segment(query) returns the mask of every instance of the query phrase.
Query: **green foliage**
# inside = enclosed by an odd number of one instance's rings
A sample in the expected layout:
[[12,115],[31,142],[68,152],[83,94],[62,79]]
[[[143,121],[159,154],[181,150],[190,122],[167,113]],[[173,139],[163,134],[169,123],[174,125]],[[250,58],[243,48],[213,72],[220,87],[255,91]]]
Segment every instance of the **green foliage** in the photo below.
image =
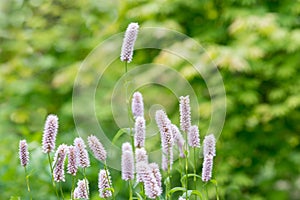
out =
[[[0,2],[0,132],[1,136],[0,177],[1,199],[18,199],[25,196],[26,186],[23,178],[23,170],[18,164],[17,148],[19,139],[27,138],[31,152],[30,175],[32,190],[41,199],[55,199],[55,195],[51,190],[46,156],[41,153],[40,144],[44,120],[48,113],[56,113],[60,118],[60,135],[57,142],[71,143],[76,131],[72,116],[72,92],[74,80],[80,64],[90,51],[109,36],[124,30],[129,22],[136,21],[143,26],[158,26],[177,30],[200,42],[206,50],[206,54],[198,58],[206,64],[212,59],[221,71],[226,90],[227,116],[222,134],[218,140],[214,176],[218,181],[218,188],[222,199],[295,199],[299,198],[300,164],[300,111],[300,31],[299,24],[300,4],[297,0],[293,1],[221,0],[197,0],[133,1],[76,0],[71,2],[63,0],[46,1],[42,0],[5,0]],[[152,62],[170,64],[184,75],[190,82],[197,94],[200,107],[200,133],[206,133],[211,115],[210,98],[205,83],[189,64],[164,52],[150,51],[136,53],[136,64]],[[118,128],[112,120],[112,113],[105,107],[98,110],[104,121],[103,128],[112,134],[117,133]],[[123,181],[118,179],[119,171],[113,171],[112,175],[116,192],[125,199],[127,194]],[[112,85],[122,74],[121,64],[120,68],[110,73],[111,75],[104,80],[107,85]],[[95,160],[87,175],[96,179],[98,167]],[[93,199],[97,199],[97,182],[91,180]],[[155,89],[145,99],[163,98]],[[104,88],[98,95],[107,98],[112,91]],[[69,194],[72,185],[64,184],[64,191]],[[172,100],[164,102],[171,108],[176,107]],[[169,113],[171,117],[177,115],[176,108]],[[212,196],[214,188],[210,187],[208,192]],[[173,187],[178,186],[174,175]],[[202,168],[199,164],[197,172]]]

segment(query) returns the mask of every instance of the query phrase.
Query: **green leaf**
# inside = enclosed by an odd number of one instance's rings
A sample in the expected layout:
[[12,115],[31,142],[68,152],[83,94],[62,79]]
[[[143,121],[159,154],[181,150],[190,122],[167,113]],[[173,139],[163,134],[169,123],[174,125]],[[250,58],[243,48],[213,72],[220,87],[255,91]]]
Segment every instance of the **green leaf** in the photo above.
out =
[[168,193],[169,196],[170,194],[170,196],[174,193],[180,191],[185,192],[186,190],[186,188],[180,187],[174,187],[176,188],[172,188]]
[[119,130],[115,135],[112,141],[112,144],[116,144],[114,143],[125,133],[129,134],[130,136],[130,128],[121,128],[123,129],[119,129]]

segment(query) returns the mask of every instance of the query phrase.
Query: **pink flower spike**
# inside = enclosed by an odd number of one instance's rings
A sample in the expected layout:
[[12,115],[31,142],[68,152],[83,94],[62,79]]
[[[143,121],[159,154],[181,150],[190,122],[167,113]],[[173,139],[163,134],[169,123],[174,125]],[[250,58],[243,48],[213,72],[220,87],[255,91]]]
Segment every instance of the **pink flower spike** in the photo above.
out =
[[76,149],[74,146],[69,146],[68,158],[67,173],[72,174],[70,175],[76,176],[77,170],[78,170],[77,166],[77,162]]
[[190,101],[189,96],[184,96],[186,97],[181,96],[180,99],[180,110],[179,108],[180,114],[180,126],[181,130],[187,133],[191,125],[191,114]]
[[77,162],[78,160],[77,165],[80,167],[85,168],[90,166],[90,162],[87,150],[86,151],[86,147],[85,144],[82,138],[75,138],[74,143],[74,145],[76,149]]
[[140,92],[136,92],[133,94],[132,101],[132,113],[134,118],[140,117],[144,117],[144,106],[142,94]]
[[65,180],[64,165],[66,156],[68,152],[68,146],[64,144],[61,144],[58,148],[56,152],[55,157],[53,163],[53,168],[54,166],[53,173],[54,181],[59,182],[64,182]]
[[[110,188],[111,182],[110,176],[108,170],[107,172],[105,170],[101,170],[99,171],[98,180],[99,196],[102,198],[107,198],[112,196],[112,192],[109,190],[106,189]],[[107,178],[107,174],[105,173],[108,173],[108,177]]]
[[45,123],[43,137],[42,144],[43,148],[43,152],[45,153],[49,153],[54,151],[55,147],[56,137],[58,129],[58,117],[55,115],[50,114],[47,118]]
[[139,27],[138,23],[130,23],[127,28],[125,34],[123,41],[121,52],[121,56],[120,57],[121,61],[124,61],[129,63],[132,61],[134,46],[137,36]]
[[88,138],[88,144],[94,155],[94,157],[100,161],[104,161],[103,162],[106,160],[107,154],[105,149],[102,144],[98,139],[96,136],[92,135],[91,134]]
[[194,148],[198,148],[200,147],[200,143],[199,132],[198,127],[195,125],[194,125],[189,128],[188,137],[188,142],[189,146]]
[[[122,145],[122,162],[121,160],[122,166],[122,179],[126,181],[134,179],[134,161],[133,152],[131,146],[128,142],[127,142]],[[128,147],[129,145],[130,147],[130,148]]]
[[145,121],[144,117],[138,116],[136,119],[135,123],[135,127],[134,142],[135,147],[140,148],[145,146],[145,131],[146,133],[145,126]]
[[29,161],[29,157],[28,146],[26,140],[21,140],[19,143],[19,154],[20,162],[21,166],[26,167],[28,165]]

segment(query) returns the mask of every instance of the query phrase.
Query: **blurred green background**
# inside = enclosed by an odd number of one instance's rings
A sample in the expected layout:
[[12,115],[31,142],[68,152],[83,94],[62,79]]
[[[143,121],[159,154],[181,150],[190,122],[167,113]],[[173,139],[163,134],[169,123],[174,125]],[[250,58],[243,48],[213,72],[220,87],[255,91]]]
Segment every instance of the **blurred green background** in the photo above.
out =
[[[49,180],[49,171],[46,156],[42,154],[40,146],[44,121],[48,113],[56,113],[60,119],[60,129],[57,143],[64,142],[68,144],[77,136],[72,115],[72,92],[74,80],[79,66],[92,49],[111,35],[124,31],[130,22],[138,22],[141,27],[153,26],[169,28],[183,33],[199,42],[205,48],[206,52],[217,65],[222,75],[226,91],[227,113],[224,129],[217,143],[217,156],[214,165],[214,177],[218,180],[221,199],[249,199],[253,200],[272,199],[288,199],[295,200],[300,198],[300,37],[300,0],[267,0],[263,1],[253,0],[131,0],[114,1],[96,0],[1,0],[0,5],[0,135],[1,139],[0,152],[0,199],[8,199],[20,196],[25,200],[26,192],[23,169],[19,166],[18,153],[18,141],[26,137],[30,147],[31,161],[29,168],[34,199],[56,199]],[[135,64],[149,63],[158,61],[170,64],[186,78],[198,93],[200,121],[200,131],[205,133],[210,119],[210,98],[206,90],[205,82],[183,61],[172,62],[158,51],[138,52],[134,60]],[[92,167],[87,170],[91,185],[92,199],[98,199],[97,182],[98,165],[92,157]],[[112,135],[118,130],[108,106],[100,110],[104,122],[103,127]],[[126,199],[127,190],[117,171],[112,172],[113,183],[120,199]],[[116,61],[116,68],[105,80],[108,85],[113,85],[123,73],[122,63]],[[70,177],[67,175],[67,183],[62,184],[67,197],[70,190]],[[144,88],[145,100],[156,94],[154,90]],[[164,103],[177,106],[176,98],[166,91],[172,100]],[[171,118],[178,118],[178,112],[173,109],[168,113]],[[109,91],[103,90],[98,94],[108,98]],[[211,198],[214,199],[214,192],[210,191]]]

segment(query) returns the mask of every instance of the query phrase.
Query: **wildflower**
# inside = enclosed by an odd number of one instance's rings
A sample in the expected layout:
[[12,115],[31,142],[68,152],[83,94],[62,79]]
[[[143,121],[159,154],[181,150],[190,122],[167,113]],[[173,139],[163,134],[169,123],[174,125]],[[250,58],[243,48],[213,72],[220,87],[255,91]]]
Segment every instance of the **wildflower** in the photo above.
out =
[[181,96],[180,99],[180,126],[181,130],[187,133],[191,125],[191,114],[190,101],[189,96],[184,96],[186,97]]
[[134,163],[133,152],[131,146],[128,142],[127,142],[122,145],[122,179],[125,180],[125,181],[134,179]]
[[173,144],[173,137],[171,127],[171,122],[168,118],[164,111],[160,110],[157,110],[155,118],[156,118],[156,122],[158,126],[161,135],[162,153],[163,153],[162,158],[162,168],[163,170],[167,170],[169,166],[170,170],[172,168],[173,160],[173,152],[172,148]]
[[19,155],[21,166],[26,167],[28,165],[29,161],[29,157],[28,146],[26,140],[21,140],[19,143]]
[[161,187],[158,186],[157,180],[146,162],[139,162],[141,163],[137,163],[137,168],[140,172],[142,180],[144,184],[145,192],[146,196],[151,199],[154,199],[160,195],[161,195],[162,191]]
[[185,157],[184,152],[184,145],[185,141],[177,126],[173,124],[171,126],[172,134],[174,139],[175,140],[173,141],[177,143],[181,159],[182,158],[184,158]]
[[87,152],[85,144],[82,138],[75,138],[74,143],[75,149],[76,147],[76,151],[77,161],[78,159],[77,165],[80,167],[85,168],[90,166],[90,161],[88,156],[88,152]]
[[136,119],[135,124],[135,128],[134,143],[135,147],[141,148],[139,147],[144,147],[145,143],[145,121],[143,117],[139,116]]
[[88,137],[88,144],[93,153],[95,158],[101,161],[105,161],[107,156],[107,155],[106,151],[101,143],[96,136],[92,135]]
[[210,180],[212,176],[213,160],[213,156],[209,154],[207,154],[204,158],[203,166],[202,171],[202,181],[206,182]]
[[[143,148],[137,148],[135,151],[135,155],[136,165],[141,162],[148,163],[148,156],[146,150]],[[141,178],[140,172],[138,168],[136,168],[136,176],[137,182],[142,182],[142,176]]]
[[215,142],[216,144],[215,138],[213,134],[209,134],[211,135],[205,136],[203,144],[204,148],[203,146],[203,153],[204,157],[207,155],[216,156],[216,151]]
[[89,192],[88,181],[85,179],[81,180],[78,180],[77,185],[77,186],[74,190],[74,198],[77,199],[89,199],[89,194],[88,196]]
[[54,151],[55,147],[56,138],[58,127],[58,117],[55,115],[50,114],[47,118],[45,123],[43,137],[42,144],[43,148],[43,152],[45,153],[49,153],[53,151]]
[[198,147],[198,148],[200,147],[200,143],[199,132],[198,127],[195,125],[194,125],[190,127],[188,133],[188,142],[189,146],[194,148]]
[[139,27],[138,23],[130,23],[127,28],[125,34],[123,41],[121,52],[121,57],[120,55],[121,61],[124,61],[130,63],[132,60],[134,45],[135,42],[137,37]]
[[76,149],[75,147],[71,145],[70,147],[69,145],[68,158],[67,173],[68,173],[74,176],[76,175],[78,169],[77,166],[77,162]]
[[150,170],[153,174],[157,182],[157,184],[159,187],[160,188],[162,187],[162,183],[161,182],[162,178],[161,174],[159,170],[159,166],[155,163],[150,163],[149,166]]
[[108,171],[104,170],[100,170],[99,173],[98,181],[99,195],[102,198],[107,198],[112,196],[112,192],[109,190],[107,189],[109,189],[111,185],[111,181],[110,176]]
[[64,144],[61,144],[58,148],[55,155],[54,162],[52,163],[54,163],[53,167],[54,167],[53,173],[54,181],[58,182],[63,181],[63,182],[65,181],[64,168],[65,159],[68,152],[68,146]]
[[142,94],[140,92],[136,92],[133,94],[132,103],[132,113],[134,117],[135,118],[140,117],[138,116],[143,117],[144,117],[144,107]]

